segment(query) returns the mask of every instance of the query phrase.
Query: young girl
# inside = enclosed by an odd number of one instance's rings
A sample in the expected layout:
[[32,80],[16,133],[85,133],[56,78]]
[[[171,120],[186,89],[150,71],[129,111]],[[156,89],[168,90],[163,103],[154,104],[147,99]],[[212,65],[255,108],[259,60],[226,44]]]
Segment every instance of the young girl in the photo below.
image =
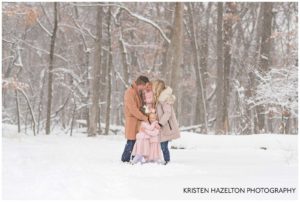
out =
[[160,162],[161,158],[161,150],[159,134],[160,127],[157,120],[157,117],[154,111],[149,114],[149,121],[152,123],[156,123],[156,127],[155,130],[149,131],[151,130],[145,129],[145,132],[150,136],[149,141],[150,146],[149,147],[149,155],[147,159],[148,162]]
[[153,112],[154,109],[153,104],[153,99],[154,101],[153,97],[152,84],[153,83],[149,82],[146,85],[146,87],[144,91],[143,92],[143,100],[146,106],[146,113]]
[[149,116],[149,122],[142,122],[141,124],[141,128],[139,133],[137,133],[136,140],[136,142],[133,149],[132,154],[134,157],[132,161],[133,165],[139,162],[143,163],[144,161],[149,162],[158,162],[160,159],[160,154],[161,148],[160,150],[159,131],[160,127],[156,118],[156,114],[154,113],[150,113]]

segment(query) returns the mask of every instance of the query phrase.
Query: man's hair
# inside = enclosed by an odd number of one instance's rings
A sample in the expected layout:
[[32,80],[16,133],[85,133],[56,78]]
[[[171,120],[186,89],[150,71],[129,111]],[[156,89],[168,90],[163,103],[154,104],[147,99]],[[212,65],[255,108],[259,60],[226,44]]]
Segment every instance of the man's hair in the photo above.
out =
[[139,76],[136,80],[136,84],[139,85],[144,84],[144,85],[149,82],[149,81],[148,77],[144,76]]

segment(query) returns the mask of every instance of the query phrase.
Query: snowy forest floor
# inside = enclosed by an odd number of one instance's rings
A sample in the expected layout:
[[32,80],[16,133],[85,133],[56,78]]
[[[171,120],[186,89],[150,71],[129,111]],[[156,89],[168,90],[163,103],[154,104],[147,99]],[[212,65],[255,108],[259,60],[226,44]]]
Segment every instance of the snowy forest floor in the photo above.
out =
[[181,138],[171,142],[171,146],[185,149],[170,149],[171,155],[171,163],[165,166],[156,164],[132,165],[122,163],[120,159],[125,143],[124,135],[98,136],[94,138],[89,138],[84,134],[75,131],[74,136],[70,137],[62,132],[53,134],[48,136],[44,135],[31,136],[17,133],[15,126],[2,124],[2,199],[296,199],[298,194],[225,194],[199,193],[189,194],[183,193],[183,188],[192,187],[202,187],[206,188],[217,187],[298,187],[297,159],[297,135],[287,135],[267,134],[242,136],[232,135],[202,135],[183,131]]

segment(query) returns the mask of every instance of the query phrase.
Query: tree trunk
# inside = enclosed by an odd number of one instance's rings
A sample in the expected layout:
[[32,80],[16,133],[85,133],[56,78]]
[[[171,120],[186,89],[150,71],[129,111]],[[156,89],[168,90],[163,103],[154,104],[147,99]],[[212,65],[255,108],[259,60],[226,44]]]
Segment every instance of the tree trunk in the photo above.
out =
[[222,33],[223,13],[223,3],[219,1],[218,6],[217,29],[217,76],[216,97],[217,103],[216,124],[216,128],[215,130],[216,134],[224,134],[224,104],[223,99],[224,101],[224,90],[223,86],[224,84],[224,79],[223,58],[223,38]]
[[196,101],[195,120],[194,124],[202,124],[201,131],[199,132],[206,134],[208,130],[207,114],[206,105],[206,100],[204,90],[203,81],[203,77],[204,77],[201,71],[201,67],[199,63],[199,52],[197,40],[195,33],[196,33],[194,18],[193,14],[194,15],[192,3],[188,3],[189,15],[191,27],[191,40],[193,49],[194,61],[194,67],[196,76],[197,94]]
[[56,38],[58,22],[58,3],[56,2],[54,2],[54,26],[51,38],[50,53],[50,57],[48,73],[48,95],[47,100],[48,98],[47,109],[46,130],[46,135],[50,134],[51,115],[52,97],[52,88],[53,76],[52,69],[53,71],[54,55],[54,51]]
[[19,99],[18,92],[19,91],[15,90],[16,105],[16,113],[17,117],[18,129],[18,133],[22,132],[21,131],[20,120],[20,114]]
[[[183,41],[183,2],[176,2],[175,12],[174,31],[173,36],[171,42],[173,45],[174,50],[173,61],[169,61],[168,64],[169,67],[166,69],[170,70],[172,69],[170,76],[168,80],[172,88],[175,95],[179,95],[178,94],[179,74],[180,72],[182,61]],[[177,107],[175,107],[175,111],[177,111]]]
[[227,135],[229,131],[229,122],[228,113],[230,93],[230,74],[231,58],[232,34],[233,36],[232,29],[232,28],[235,10],[236,8],[236,3],[226,2],[225,5],[225,15],[223,19],[224,19],[224,28],[223,32],[224,36],[224,83],[224,96],[223,101],[224,99],[223,118],[224,131]]
[[212,4],[212,2],[209,2],[205,13],[205,26],[201,33],[202,33],[201,36],[200,59],[200,63],[202,75],[204,76],[203,78],[203,82],[204,94],[206,98],[207,96],[206,90],[207,76],[207,71],[209,52],[209,45],[208,47],[209,41],[208,42],[209,36],[209,30],[210,22],[209,24],[211,10]]
[[[259,61],[260,69],[262,72],[266,72],[269,70],[270,60],[271,60],[270,55],[271,40],[272,22],[272,11],[273,3],[271,2],[263,2],[262,5],[263,18],[262,25],[261,41],[260,46],[260,54]],[[264,111],[265,113],[265,107],[261,105],[257,106],[258,126],[259,132],[266,132],[266,128],[265,124],[266,120],[265,119],[266,117]]]
[[261,42],[260,57],[260,66],[263,72],[264,70],[265,72],[269,70],[270,61],[271,61],[270,55],[271,41],[272,23],[272,11],[273,3],[271,2],[265,2],[262,4],[263,8],[263,26]]
[[122,63],[123,67],[124,81],[127,86],[129,83],[129,64],[127,54],[127,50],[125,46],[125,43],[124,42],[122,32],[119,40],[119,43],[121,48],[122,54]]
[[73,132],[73,130],[75,118],[77,105],[76,104],[76,99],[73,93],[74,108],[73,106],[72,116],[70,130],[70,136],[72,136]]
[[[255,19],[254,17],[255,23],[255,28],[254,26],[255,32],[255,40],[254,51],[252,59],[253,63],[252,64],[256,67],[258,66],[259,62],[259,57],[261,36],[263,12],[262,9],[262,3],[258,3],[258,13],[256,17]],[[258,106],[248,111],[248,113],[251,118],[251,132],[257,134],[259,133],[258,120],[258,112],[260,111],[259,106]],[[256,84],[257,86],[256,82],[254,72],[250,71],[248,74],[249,79],[249,83],[247,91],[247,97],[249,98],[255,94]]]
[[[91,84],[90,74],[91,74],[89,70],[90,66],[88,65],[90,65],[89,60],[90,56],[90,52],[88,51],[86,51],[85,56],[85,67],[87,68],[86,85],[87,87],[88,85],[88,90],[87,95],[84,100],[86,105],[86,107],[84,109],[84,117],[86,121],[86,125],[89,126],[90,121],[88,120],[90,119],[89,114],[89,102],[91,97],[91,93],[90,82]],[[88,126],[87,129],[89,128]]]
[[18,89],[24,97],[26,101],[28,107],[32,120],[32,126],[33,126],[32,128],[34,136],[36,135],[36,121],[34,116],[33,109],[31,105],[28,97],[25,92],[21,89]]
[[[92,90],[91,94],[92,98],[92,104],[90,108],[89,114],[90,118],[89,119],[89,123],[88,136],[96,136],[97,132],[97,127],[99,120],[99,115],[100,106],[99,108],[100,90],[102,89],[99,89],[100,85],[101,60],[102,38],[102,7],[98,6],[100,7],[97,7],[97,38],[95,44],[95,49],[94,62],[92,72],[92,77],[93,75],[92,82]],[[101,126],[98,127],[101,128]]]
[[110,116],[111,100],[112,82],[112,64],[113,66],[112,59],[112,55],[111,32],[111,10],[109,7],[108,14],[107,26],[108,38],[108,44],[109,48],[108,59],[107,67],[108,77],[107,84],[108,84],[106,104],[106,119],[105,134],[107,134],[108,136],[110,125]]
[[[172,58],[172,43],[173,42],[169,43],[165,40],[164,39],[163,46],[162,60],[162,64],[160,67],[161,74],[164,79],[165,79],[169,78],[166,76],[169,70],[167,69],[168,67],[168,63]],[[172,12],[169,11],[170,8],[168,8],[164,13],[164,20],[165,20],[171,24],[172,24],[172,20],[170,21],[172,18]],[[167,37],[171,39],[173,38],[173,34],[174,30],[170,25],[166,27],[167,31],[166,32]],[[169,7],[169,3],[164,3],[166,4],[168,4],[164,6]],[[173,4],[172,2],[171,4]]]

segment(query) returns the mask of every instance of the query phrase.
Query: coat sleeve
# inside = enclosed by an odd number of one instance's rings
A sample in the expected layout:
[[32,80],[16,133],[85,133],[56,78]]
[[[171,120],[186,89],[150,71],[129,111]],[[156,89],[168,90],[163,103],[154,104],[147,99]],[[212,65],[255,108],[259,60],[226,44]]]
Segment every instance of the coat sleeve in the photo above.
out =
[[159,122],[163,127],[166,123],[167,125],[167,123],[171,116],[172,110],[172,105],[166,102],[161,105],[163,110],[163,115],[160,117]]
[[145,133],[150,136],[158,136],[159,132],[159,130],[158,129],[150,130],[145,129]]
[[142,126],[143,128],[149,130],[154,130],[156,126],[157,122],[153,122],[152,124],[144,124],[144,123],[143,121]]
[[139,120],[147,121],[148,118],[138,109],[134,100],[134,96],[127,92],[125,95],[125,107],[128,108],[129,111],[131,115],[132,115]]

